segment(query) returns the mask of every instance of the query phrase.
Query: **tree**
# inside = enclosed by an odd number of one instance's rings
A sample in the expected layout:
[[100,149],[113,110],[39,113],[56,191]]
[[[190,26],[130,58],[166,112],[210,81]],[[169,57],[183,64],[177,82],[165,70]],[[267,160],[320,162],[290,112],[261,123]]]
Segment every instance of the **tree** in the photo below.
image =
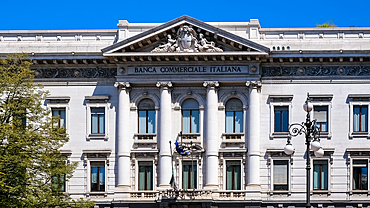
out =
[[326,22],[322,24],[316,24],[316,27],[319,28],[331,28],[336,27],[338,26],[334,24],[332,18],[331,20]]
[[50,113],[43,105],[47,92],[43,90],[41,85],[34,84],[33,79],[33,73],[30,69],[32,62],[27,58],[25,54],[14,54],[0,60],[0,207],[92,207],[94,202],[81,200],[75,201],[71,200],[70,197],[62,192],[61,188],[64,184],[64,181],[70,179],[77,164],[75,163],[67,164],[66,157],[61,154],[60,149],[69,139],[64,128],[53,128],[53,122],[57,118],[51,118]]

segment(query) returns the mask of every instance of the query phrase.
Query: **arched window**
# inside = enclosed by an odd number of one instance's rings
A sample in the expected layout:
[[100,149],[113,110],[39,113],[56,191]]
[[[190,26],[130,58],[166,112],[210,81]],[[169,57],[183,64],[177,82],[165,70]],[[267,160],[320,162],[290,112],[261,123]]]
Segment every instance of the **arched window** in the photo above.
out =
[[226,133],[242,133],[243,131],[243,106],[242,102],[239,99],[233,98],[226,102]]
[[155,109],[155,105],[153,101],[149,99],[144,99],[139,103],[138,108],[138,118],[139,116],[138,123],[138,129],[139,129],[138,133],[155,133],[155,113],[156,115]]
[[188,99],[184,101],[182,105],[182,132],[185,133],[199,133],[199,105],[197,101],[193,99]]

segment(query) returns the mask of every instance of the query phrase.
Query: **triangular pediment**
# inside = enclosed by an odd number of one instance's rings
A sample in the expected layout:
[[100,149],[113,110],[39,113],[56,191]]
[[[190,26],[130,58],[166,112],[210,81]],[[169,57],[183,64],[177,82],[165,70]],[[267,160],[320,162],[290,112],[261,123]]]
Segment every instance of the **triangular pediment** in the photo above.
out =
[[102,50],[104,56],[122,56],[135,54],[140,55],[150,54],[153,55],[158,54],[158,56],[162,55],[177,54],[187,54],[191,53],[198,54],[222,54],[267,55],[269,52],[269,48],[239,36],[226,31],[203,22],[185,15],[176,19],[129,38],[116,43],[103,49]]

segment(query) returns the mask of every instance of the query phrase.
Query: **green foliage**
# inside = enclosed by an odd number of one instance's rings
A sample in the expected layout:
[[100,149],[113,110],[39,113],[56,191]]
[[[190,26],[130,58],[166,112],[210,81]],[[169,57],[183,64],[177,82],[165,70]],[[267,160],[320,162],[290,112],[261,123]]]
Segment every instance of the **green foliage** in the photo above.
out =
[[336,27],[338,26],[334,24],[332,19],[322,24],[316,24],[316,28],[331,28]]
[[43,105],[47,92],[42,90],[42,86],[33,83],[33,72],[30,70],[31,62],[24,54],[15,54],[7,56],[7,59],[0,59],[0,207],[31,207],[90,207],[94,205],[93,202],[81,200],[74,201],[57,187],[62,187],[63,180],[55,180],[56,176],[65,176],[66,180],[70,179],[77,164],[67,164],[66,159],[58,150],[68,141],[68,137],[64,129],[56,128],[52,128],[53,118],[50,118],[50,112]]

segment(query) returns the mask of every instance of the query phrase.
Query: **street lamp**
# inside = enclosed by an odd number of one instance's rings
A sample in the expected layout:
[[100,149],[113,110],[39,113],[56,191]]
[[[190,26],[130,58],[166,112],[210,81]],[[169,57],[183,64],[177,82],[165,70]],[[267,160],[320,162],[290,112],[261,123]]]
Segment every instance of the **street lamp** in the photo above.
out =
[[319,129],[316,125],[316,120],[310,120],[310,113],[313,109],[313,105],[310,102],[309,93],[307,93],[307,98],[302,108],[307,112],[306,117],[306,121],[301,123],[294,123],[289,125],[289,134],[287,144],[284,149],[284,152],[288,155],[293,154],[295,150],[290,141],[292,137],[296,137],[296,136],[304,134],[306,141],[306,207],[311,207],[310,200],[310,168],[311,170],[310,163],[310,146],[314,153],[315,157],[321,157],[324,155],[324,151],[321,147],[319,140],[320,133]]

